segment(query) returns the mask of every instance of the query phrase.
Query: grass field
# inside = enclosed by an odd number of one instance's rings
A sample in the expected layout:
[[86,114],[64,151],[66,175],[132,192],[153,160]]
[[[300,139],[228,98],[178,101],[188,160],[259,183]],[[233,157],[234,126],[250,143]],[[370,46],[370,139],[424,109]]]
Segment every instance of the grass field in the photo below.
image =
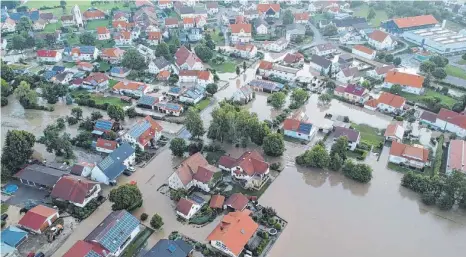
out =
[[201,111],[207,107],[210,103],[210,99],[208,98],[203,100],[202,100],[194,106],[199,110],[200,111]]
[[59,29],[62,25],[61,22],[56,22],[58,23],[50,23],[46,25],[43,31],[44,32],[54,32]]
[[67,68],[72,68],[76,66],[74,62],[67,62],[62,65]]
[[236,70],[236,64],[237,63],[233,62],[227,58],[227,59],[224,63],[220,64],[213,64],[210,60],[208,64],[213,68],[219,73],[234,73]]
[[225,41],[225,40],[224,36],[219,36],[219,31],[213,32],[214,31],[210,32],[210,34],[212,38],[212,40],[216,43],[214,44],[220,45],[224,45]]
[[118,81],[113,79],[110,79],[109,81],[109,85],[108,86],[110,89],[113,88],[114,85],[118,83]]
[[466,65],[466,60],[461,59],[461,60],[458,61],[457,64],[464,65]]
[[374,146],[379,146],[379,144],[384,142],[384,137],[380,133],[378,129],[365,124],[359,124],[351,123],[351,126],[355,129],[360,132],[361,136],[361,141]]
[[79,41],[79,37],[75,34],[70,34],[66,37],[65,41],[66,40],[70,46],[78,45],[80,43]]
[[87,22],[86,29],[89,30],[94,30],[98,27],[107,27],[109,24],[109,20],[107,19],[103,19],[105,20],[95,20]]
[[109,65],[106,61],[102,61],[98,63],[100,64],[99,71],[104,72],[108,71],[109,69],[110,71],[110,63]]
[[[65,2],[67,3],[65,13],[70,13],[72,6],[78,5],[81,11],[86,11],[89,7],[94,7],[101,10],[109,10],[113,8],[113,7],[117,7],[121,10],[129,10],[131,6],[134,6],[134,2],[127,7],[125,7],[123,2],[116,3],[112,1],[108,1],[108,3],[96,3],[95,5],[91,5],[91,0],[69,0]],[[45,6],[50,7],[59,6],[61,1],[57,0],[49,0],[45,1],[41,0],[30,0],[24,5],[30,8],[36,8],[38,9]],[[59,14],[55,12],[62,12],[62,8],[54,8],[56,9],[44,10],[44,12],[52,12],[57,15]]]
[[2,214],[8,211],[9,205],[5,204],[2,203],[1,206],[1,214]]
[[[379,27],[381,22],[387,20],[388,20],[388,18],[387,13],[383,10],[375,10],[376,14],[375,18],[370,21],[368,21],[372,26],[373,27]],[[370,9],[368,5],[365,4],[358,7],[355,10],[355,14],[353,15],[357,16],[362,17],[366,19]]]
[[[411,94],[404,92],[403,92],[399,95],[405,98],[409,101],[425,104],[422,101],[423,98],[429,96],[434,97],[438,97],[442,100],[440,101],[445,104],[451,108],[457,101],[457,100],[449,96],[446,96],[442,94],[431,89],[430,89],[425,88],[424,95],[419,95]],[[387,91],[389,90],[385,90],[383,91]]]
[[451,76],[459,78],[466,80],[466,70],[464,70],[458,67],[450,65],[447,65],[446,68],[446,73]]
[[96,104],[102,104],[107,103],[120,106],[123,107],[129,105],[130,105],[130,103],[124,102],[118,97],[109,96],[107,97],[102,96],[94,94],[92,94],[84,90],[75,90],[71,92],[71,96],[74,98],[78,98],[81,96],[86,95],[90,95],[90,98],[94,100]]

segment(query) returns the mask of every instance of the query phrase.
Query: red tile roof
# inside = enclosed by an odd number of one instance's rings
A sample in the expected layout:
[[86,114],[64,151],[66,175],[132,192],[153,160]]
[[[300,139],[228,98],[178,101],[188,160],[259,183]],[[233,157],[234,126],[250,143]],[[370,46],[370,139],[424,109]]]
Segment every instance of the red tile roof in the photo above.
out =
[[98,83],[101,83],[106,81],[110,79],[109,78],[105,73],[96,72],[91,74],[83,80],[85,81],[83,82],[92,83],[92,81],[94,81]]
[[271,9],[275,12],[281,11],[280,10],[280,4],[259,4],[257,5],[257,9],[259,13],[260,14],[265,13],[270,9]]
[[244,247],[254,234],[259,226],[249,215],[251,212],[246,210],[241,212],[231,212],[224,216],[221,222],[217,226],[210,234],[207,238],[208,241],[219,241],[223,243],[235,256],[239,256],[242,251]]
[[148,32],[147,35],[148,35],[148,39],[151,40],[160,40],[161,38],[161,32]]
[[188,215],[192,207],[195,203],[191,200],[186,198],[181,198],[177,204],[176,210],[181,213],[185,215]]
[[401,157],[408,159],[419,161],[426,163],[428,160],[429,151],[425,148],[408,145],[400,143],[395,141],[396,142],[392,142],[392,145],[390,149],[390,155]]
[[165,70],[164,70],[160,72],[157,76],[158,79],[163,79],[161,80],[168,79],[170,76],[170,72]]
[[466,173],[466,142],[462,140],[452,140],[450,142],[448,154],[449,155],[448,160],[447,169],[455,170],[459,171],[463,173]]
[[466,116],[462,114],[451,111],[447,109],[442,108],[438,114],[437,117],[439,119],[455,125],[464,129],[466,129]]
[[209,207],[211,208],[215,208],[222,209],[225,200],[225,196],[221,195],[213,195],[210,201]]
[[52,190],[51,195],[54,198],[58,198],[76,203],[82,204],[86,198],[86,196],[90,195],[91,191],[95,187],[96,183],[82,177],[78,177],[69,175],[71,176],[64,176],[59,179]]
[[232,33],[242,33],[240,32],[247,33],[251,33],[252,29],[252,28],[251,24],[231,24],[230,27]]
[[77,257],[96,256],[92,254],[97,254],[97,256],[102,257],[106,256],[106,250],[97,244],[88,242],[82,240],[78,240],[62,257]]
[[301,13],[295,13],[293,14],[295,21],[298,20],[300,21],[305,20],[305,21],[309,20],[309,13],[305,12]]
[[[267,172],[269,168],[269,163],[265,162],[263,157],[256,151],[250,151],[243,153],[230,168],[239,167],[243,170],[242,171],[238,170],[234,172],[243,172],[249,176],[251,176],[268,173]],[[225,167],[227,166],[221,165]]]
[[194,24],[194,18],[190,17],[187,17],[183,18],[183,24]]
[[246,196],[241,193],[234,193],[225,201],[224,205],[228,206],[232,208],[237,211],[241,211],[245,209],[249,201],[249,200]]
[[76,65],[79,67],[86,68],[93,68],[93,65],[91,63],[87,62],[80,62]]
[[102,148],[110,150],[115,150],[117,148],[117,144],[119,144],[115,141],[107,140],[100,138],[98,138],[96,143],[96,147]]
[[263,60],[260,62],[259,69],[270,70],[273,68],[273,63],[271,62],[265,61]]
[[40,57],[56,57],[56,56],[58,52],[54,50],[38,50],[37,52],[37,56]]
[[300,61],[300,60],[304,59],[304,56],[301,54],[300,53],[296,53],[292,54],[293,53],[288,53],[283,60],[285,62],[289,64],[295,63]]
[[375,108],[377,107],[379,102],[378,101],[377,99],[371,99],[367,101],[363,104],[366,106],[370,106],[369,107]]
[[115,28],[120,28],[128,30],[135,25],[133,23],[129,23],[125,21],[113,21],[112,23],[112,27]]
[[214,166],[210,165],[207,165],[203,166],[199,166],[199,167],[196,173],[193,174],[193,179],[203,183],[207,183],[211,181],[215,172],[216,172],[216,168]]
[[397,28],[405,28],[421,26],[428,25],[434,25],[438,23],[438,22],[433,15],[423,15],[419,16],[408,17],[393,19],[394,23],[399,27]]
[[109,57],[113,57],[118,58],[122,57],[125,51],[119,48],[106,48],[101,50],[101,56]]
[[97,27],[96,30],[97,30],[97,34],[106,34],[110,33],[110,32],[107,27]]
[[255,47],[254,45],[250,44],[236,44],[235,47],[237,50],[241,51],[245,51],[252,52]]
[[384,81],[389,83],[396,84],[413,87],[416,88],[421,88],[423,87],[424,77],[419,75],[406,73],[394,70],[388,71]]
[[236,159],[226,155],[225,155],[219,158],[218,165],[220,165],[226,168],[230,168],[234,167],[234,163],[235,164],[237,160]]
[[145,83],[132,81],[120,81],[112,87],[115,90],[138,90],[143,91],[148,87]]
[[47,207],[43,205],[37,205],[37,206],[28,211],[18,222],[18,224],[26,228],[28,228],[34,230],[39,230],[43,224],[47,221],[48,218],[58,214],[58,211],[52,208]]
[[199,71],[198,74],[198,79],[202,80],[206,80],[206,81],[210,79],[211,75],[210,71]]
[[345,89],[345,93],[346,93],[358,96],[363,96],[366,91],[366,89],[362,86],[354,84],[348,84],[346,88]]
[[174,24],[178,25],[178,21],[179,22],[177,18],[167,18],[165,19],[165,23],[166,27],[168,25],[176,25]]
[[127,31],[122,31],[118,33],[117,33],[114,37],[115,40],[119,40],[123,39],[127,40],[131,38],[131,33]]
[[406,101],[404,97],[399,96],[386,92],[384,92],[379,96],[378,101],[380,103],[382,103],[391,106],[395,108],[400,108],[404,105],[405,101]]
[[388,125],[384,134],[385,137],[392,137],[397,136],[397,130],[402,129],[400,130],[404,131],[402,122],[397,122]]
[[374,50],[362,45],[356,45],[352,48],[357,50],[363,52],[370,55],[374,53]]
[[284,121],[283,128],[285,130],[292,130],[294,131],[298,129],[300,125],[301,122],[299,120],[295,119],[287,119]]
[[82,14],[85,19],[90,19],[103,18],[101,17],[105,18],[105,13],[103,11],[99,10],[95,9],[97,10],[90,10],[86,11]]
[[374,40],[380,42],[382,42],[388,37],[390,36],[386,33],[382,31],[378,30],[374,30],[369,36],[369,38],[370,38]]
[[198,172],[199,167],[209,165],[207,161],[204,157],[200,152],[197,153],[189,157],[180,164],[176,172],[181,181],[184,185],[186,185],[193,180],[193,175]]
[[387,73],[389,71],[395,68],[395,66],[393,65],[385,65],[387,66],[380,67],[375,69],[375,71],[378,75],[382,75]]

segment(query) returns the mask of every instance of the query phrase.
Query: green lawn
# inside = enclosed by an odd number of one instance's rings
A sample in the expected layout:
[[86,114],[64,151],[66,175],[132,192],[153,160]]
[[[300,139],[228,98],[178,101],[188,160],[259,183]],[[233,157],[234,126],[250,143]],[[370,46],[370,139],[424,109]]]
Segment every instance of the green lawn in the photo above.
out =
[[[389,19],[386,12],[383,10],[375,10],[376,14],[375,18],[370,21],[368,21],[372,26],[373,27],[379,27],[381,22]],[[355,11],[354,15],[360,17],[367,18],[367,16],[369,12],[370,7],[366,4],[356,8]]]
[[102,61],[98,63],[100,64],[99,71],[104,72],[108,71],[109,69],[110,71],[110,63],[109,65],[106,61]]
[[[91,5],[91,0],[69,0],[65,2],[67,3],[65,13],[70,13],[71,9],[74,5],[78,5],[81,11],[86,11],[89,7],[94,7],[103,11],[112,9],[113,7],[117,7],[121,10],[129,10],[131,6],[134,6],[134,2],[129,5],[128,7],[124,7],[123,1],[116,3],[113,1],[108,1],[108,3],[101,3],[103,4],[96,3],[95,5]],[[51,7],[60,5],[60,0],[49,0],[45,1],[33,0],[29,0],[25,5],[31,8],[39,8],[44,6]],[[44,12],[62,12],[62,8],[56,8],[49,10],[44,10]]]
[[79,38],[76,34],[72,34],[72,33],[68,35],[65,40],[67,41],[70,46],[76,45],[80,44],[79,39]]
[[113,88],[114,85],[118,83],[118,81],[113,79],[110,79],[109,82],[109,86],[107,87],[112,88]]
[[58,23],[50,23],[46,25],[43,31],[44,32],[54,32],[59,29],[62,25],[61,22],[56,22]]
[[457,64],[464,65],[466,65],[466,60],[462,59],[458,61]]
[[466,80],[466,70],[464,70],[458,67],[450,65],[447,65],[445,70],[448,75],[459,78]]
[[195,105],[195,109],[196,108],[200,111],[204,110],[210,103],[210,99],[208,98],[206,99],[204,99],[200,101],[200,102]]
[[75,67],[75,63],[71,62],[66,62],[68,63],[64,63],[63,66],[67,68],[71,68]]
[[[424,95],[417,95],[404,92],[403,92],[399,95],[405,98],[409,101],[415,102],[423,104],[422,99],[427,96],[438,97],[442,100],[440,101],[445,104],[451,108],[457,101],[457,100],[449,96],[446,96],[434,90],[426,88],[424,92]],[[387,91],[389,90],[385,90],[383,91]]]
[[222,45],[225,43],[225,39],[224,36],[219,36],[219,31],[214,31],[216,32],[211,31],[213,32],[210,32],[210,34],[212,38],[213,41],[218,45],[218,44]]
[[179,19],[180,17],[179,16],[175,11],[171,10],[169,14],[168,12],[168,17],[172,17],[177,18]]
[[121,255],[123,257],[132,257],[136,255],[139,251],[142,247],[143,248],[146,243],[146,242],[151,235],[151,234],[155,231],[151,229],[146,227],[145,229],[138,234],[135,238],[127,247]]
[[236,70],[236,63],[226,60],[225,62],[219,65],[215,64],[214,64],[211,62],[209,62],[209,65],[213,68],[219,73],[234,73]]
[[351,126],[356,130],[360,132],[361,136],[361,141],[366,143],[375,147],[377,147],[382,143],[384,142],[384,137],[380,133],[378,129],[365,124],[359,124],[351,123]]
[[110,48],[114,47],[114,43],[112,43],[112,40],[97,40],[96,43],[96,47],[100,49],[101,48]]
[[71,92],[71,96],[74,98],[78,98],[81,96],[86,95],[90,95],[90,98],[94,100],[96,104],[102,104],[107,103],[116,105],[121,106],[126,106],[131,104],[123,101],[118,97],[108,96],[106,97],[94,94],[92,94],[84,90],[76,90]]
[[8,211],[9,205],[5,204],[1,204],[1,214],[2,214]]
[[104,19],[102,20],[94,20],[87,22],[86,29],[89,30],[94,30],[98,27],[107,27],[109,25],[109,21],[108,19]]

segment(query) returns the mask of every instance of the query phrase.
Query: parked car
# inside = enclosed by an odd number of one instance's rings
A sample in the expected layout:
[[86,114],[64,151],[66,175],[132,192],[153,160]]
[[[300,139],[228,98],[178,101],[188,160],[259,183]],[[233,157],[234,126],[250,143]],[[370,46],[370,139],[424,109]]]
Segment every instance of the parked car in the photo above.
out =
[[126,169],[126,170],[131,172],[135,172],[135,168],[131,166]]
[[132,174],[133,173],[127,170],[126,170],[122,173],[127,176],[131,176]]
[[34,257],[35,255],[35,253],[34,252],[30,252],[27,256],[28,257]]
[[8,214],[5,213],[1,215],[1,219],[2,221],[7,219],[8,218]]
[[33,257],[45,257],[45,254],[41,252],[39,252]]

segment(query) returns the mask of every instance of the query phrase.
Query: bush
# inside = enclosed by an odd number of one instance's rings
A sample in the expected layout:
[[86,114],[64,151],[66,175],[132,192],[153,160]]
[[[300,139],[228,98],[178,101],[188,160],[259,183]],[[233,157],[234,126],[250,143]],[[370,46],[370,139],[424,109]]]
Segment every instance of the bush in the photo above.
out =
[[159,214],[154,214],[152,218],[151,217],[150,225],[155,229],[160,229],[163,225],[164,224],[162,218]]
[[146,213],[142,213],[140,217],[141,221],[143,221],[147,220],[148,216],[148,214]]
[[455,202],[454,197],[448,194],[446,194],[441,197],[440,198],[438,202],[439,208],[442,210],[450,210],[453,206]]
[[435,194],[431,191],[428,191],[423,193],[421,199],[423,203],[430,206],[430,205],[434,205],[436,202],[436,198]]
[[74,125],[78,123],[78,119],[76,119],[76,118],[72,116],[68,116],[67,119],[68,125]]
[[273,163],[270,165],[270,169],[275,170],[279,171],[278,170],[280,169],[281,165],[280,163]]
[[278,231],[280,231],[282,228],[281,224],[277,223],[274,225],[274,228]]

